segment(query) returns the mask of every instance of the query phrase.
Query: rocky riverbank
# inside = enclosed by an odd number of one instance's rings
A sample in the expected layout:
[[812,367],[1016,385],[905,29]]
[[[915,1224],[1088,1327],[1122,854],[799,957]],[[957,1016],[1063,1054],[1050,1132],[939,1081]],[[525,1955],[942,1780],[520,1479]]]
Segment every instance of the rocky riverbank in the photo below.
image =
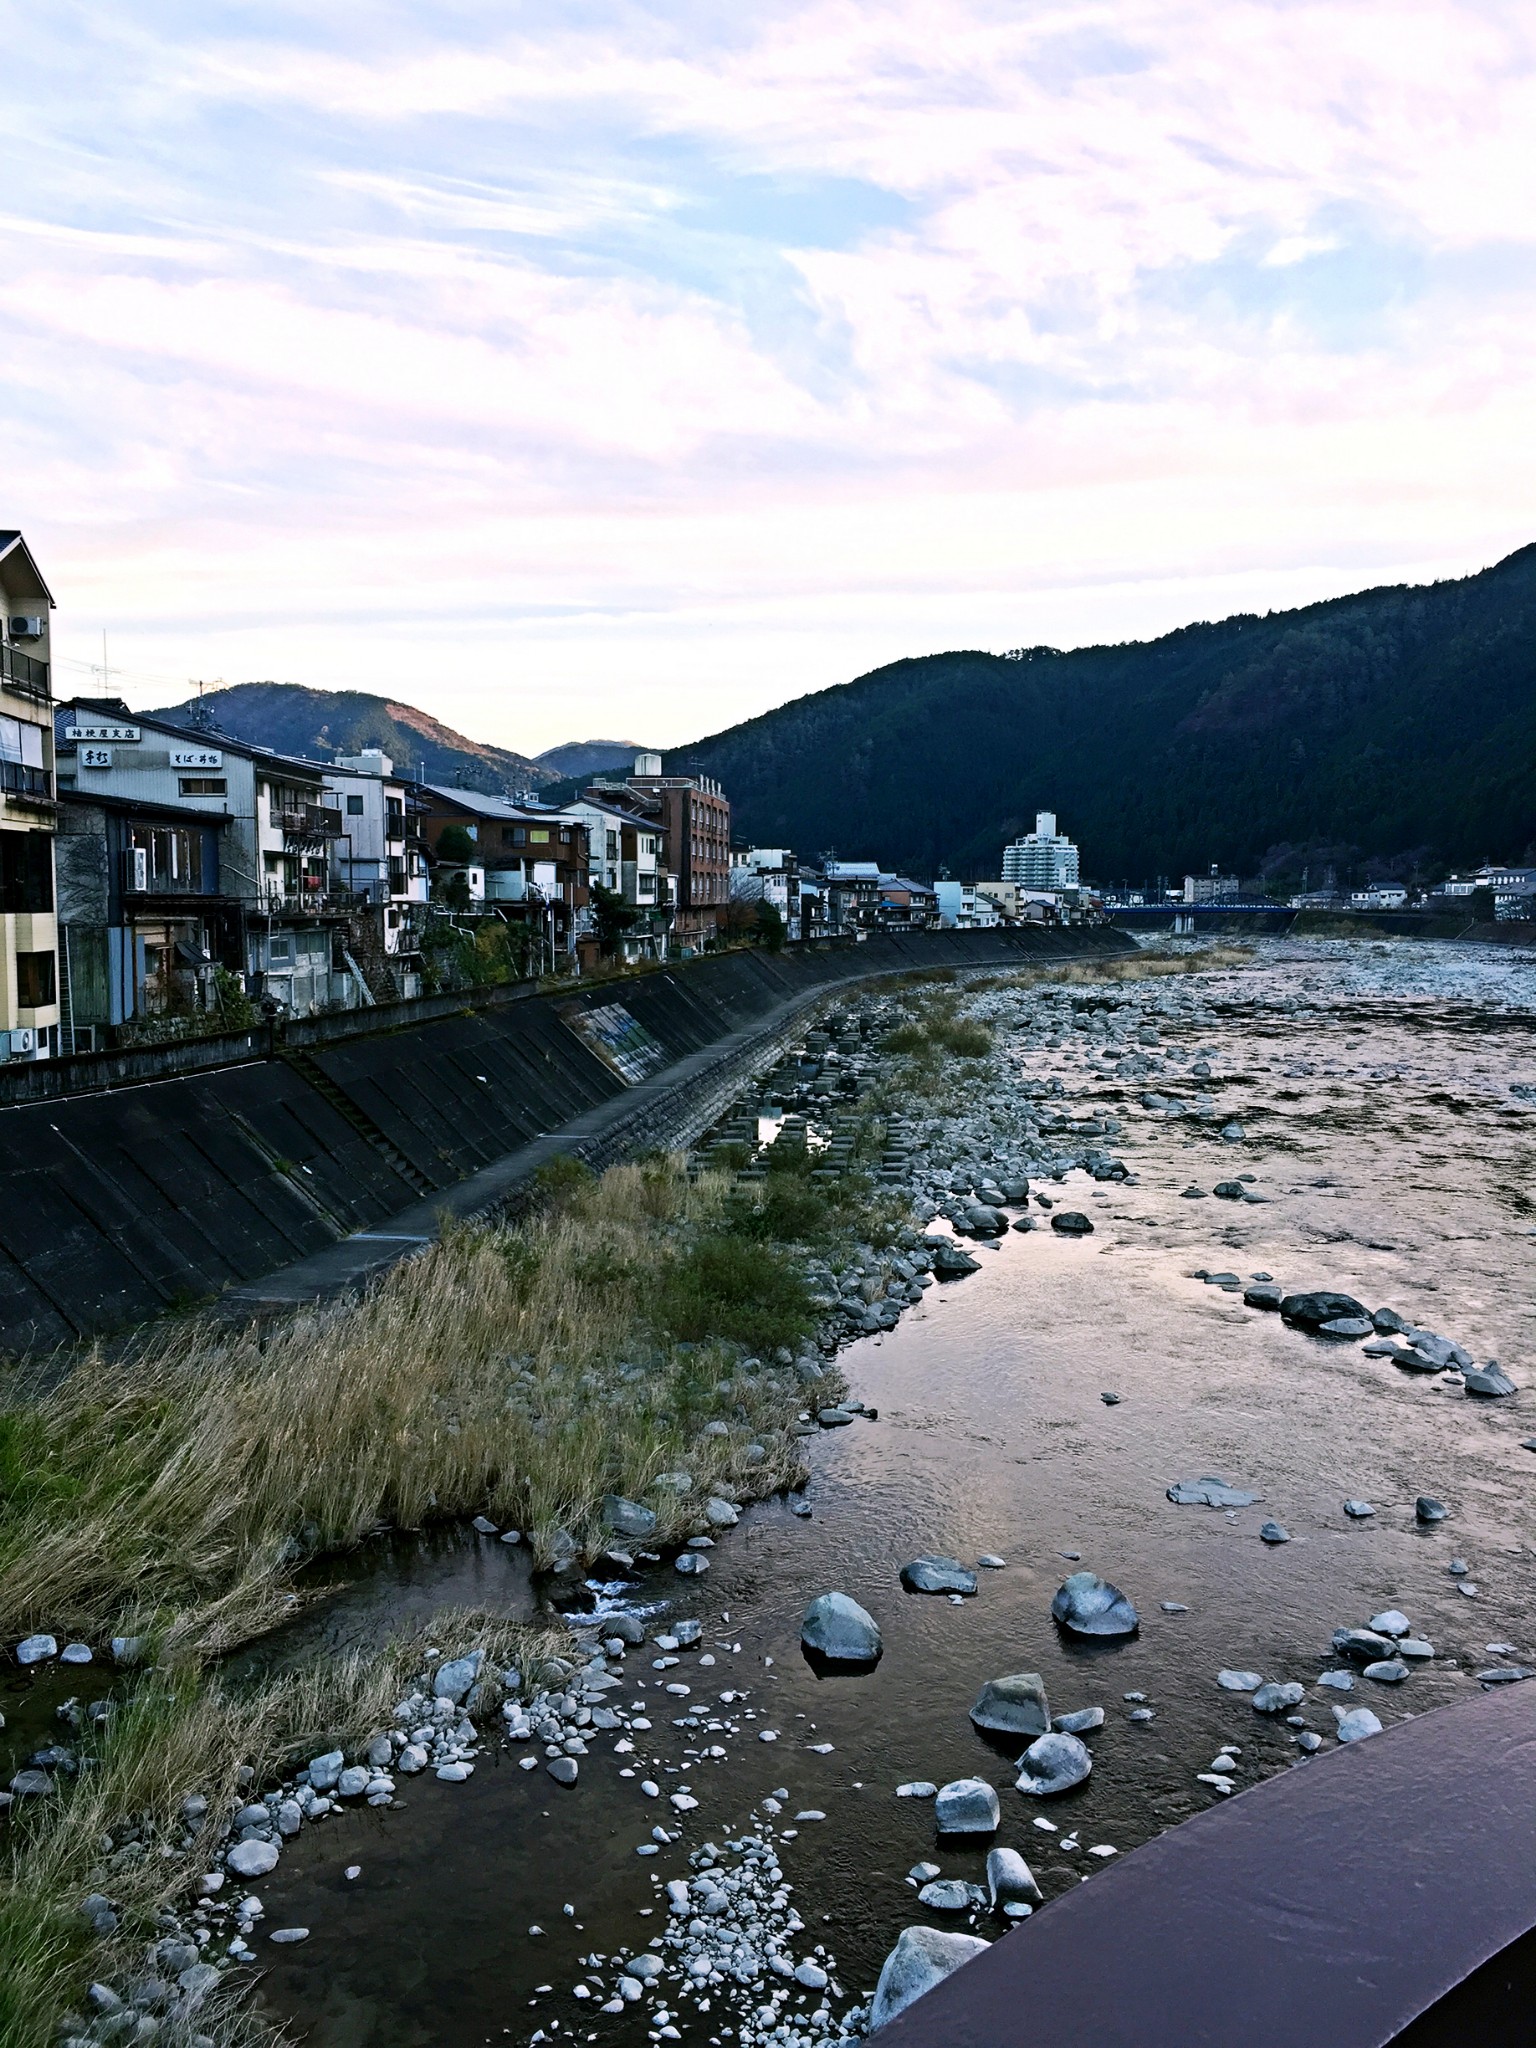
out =
[[[1531,1577],[1517,1499],[1523,1378],[1509,1248],[1522,1237],[1515,1166],[1531,1130],[1528,967],[1456,988],[1415,950],[1289,949],[1165,978],[907,991],[846,1006],[719,1131],[709,1157],[790,1250],[807,1320],[783,1346],[712,1354],[719,1413],[595,1506],[589,1523],[537,1531],[564,1640],[518,1659],[488,1653],[458,1700],[436,1687],[469,1638],[428,1642],[370,1733],[224,1797],[201,1920],[177,1927],[238,1991],[247,1954],[266,1965],[269,2010],[329,2040],[639,2038],[821,2043],[854,2034],[1009,1925],[1182,1814],[1382,1721],[1527,1672]],[[780,1388],[811,1479],[754,1508],[753,1443],[737,1411],[765,1383]],[[877,1630],[878,1657],[820,1676],[798,1645],[806,1604],[829,1591],[848,1596]],[[83,2039],[123,2038],[146,2017],[175,2035],[174,2000],[80,2018]],[[871,1229],[797,1234],[794,1220],[836,1209],[855,1178]],[[224,1904],[244,1841],[275,1850],[273,1868]],[[501,1550],[508,1518],[488,1492],[472,1543]],[[1473,1419],[1449,1439],[1432,1406],[1452,1399]],[[343,1956],[360,1942],[374,1960],[368,1993]],[[1492,1357],[1515,1392],[1476,1391]],[[1135,1624],[1080,1636],[1074,1614]],[[1430,1265],[1454,1217],[1455,1262]]]

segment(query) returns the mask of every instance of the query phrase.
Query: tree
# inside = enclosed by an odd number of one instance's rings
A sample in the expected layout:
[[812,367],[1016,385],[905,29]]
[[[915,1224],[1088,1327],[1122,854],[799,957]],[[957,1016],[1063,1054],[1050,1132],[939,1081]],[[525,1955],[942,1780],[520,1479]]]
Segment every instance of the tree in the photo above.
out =
[[639,921],[640,911],[625,904],[621,894],[594,882],[591,887],[591,900],[600,953],[606,957],[614,955],[617,951],[620,938]]
[[467,865],[475,860],[477,850],[474,838],[468,828],[459,824],[449,824],[443,828],[437,843],[436,854],[439,861],[451,864]]
[[777,906],[765,898],[758,906],[757,917],[758,932],[762,943],[769,952],[776,953],[782,950],[786,940],[786,926],[785,921]]

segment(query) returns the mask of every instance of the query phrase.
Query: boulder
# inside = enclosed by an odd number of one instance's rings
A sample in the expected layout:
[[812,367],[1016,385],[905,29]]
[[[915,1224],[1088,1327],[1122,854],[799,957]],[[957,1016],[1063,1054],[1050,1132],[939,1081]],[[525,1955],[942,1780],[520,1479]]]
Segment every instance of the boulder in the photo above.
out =
[[1059,1211],[1052,1214],[1051,1227],[1055,1232],[1074,1236],[1092,1234],[1095,1226],[1088,1216],[1081,1212],[1069,1211]]
[[1355,1298],[1339,1293],[1324,1291],[1296,1293],[1284,1296],[1279,1305],[1280,1314],[1286,1321],[1315,1330],[1326,1323],[1343,1318],[1356,1319],[1370,1322],[1369,1312]]
[[19,1641],[16,1651],[17,1662],[24,1667],[51,1660],[58,1655],[58,1643],[53,1635],[38,1633]]
[[877,2031],[945,1978],[986,1949],[989,1943],[977,1937],[920,1926],[905,1928],[883,1964],[866,2025],[870,2033]]
[[612,1531],[635,1538],[648,1538],[656,1532],[657,1517],[654,1511],[642,1504],[615,1494],[610,1494],[604,1497],[602,1513],[605,1526]]
[[1464,1386],[1469,1395],[1494,1398],[1509,1396],[1517,1391],[1516,1384],[1500,1369],[1495,1361],[1490,1361],[1484,1366],[1464,1370]]
[[1091,1707],[1053,1716],[1051,1727],[1057,1732],[1078,1735],[1098,1729],[1104,1725],[1105,1713],[1103,1707]]
[[1091,1571],[1081,1571],[1068,1576],[1054,1597],[1051,1608],[1052,1615],[1059,1625],[1074,1634],[1096,1637],[1133,1636],[1139,1629],[1139,1617],[1133,1605],[1123,1592]]
[[908,1591],[916,1593],[974,1595],[978,1585],[976,1573],[950,1557],[926,1555],[913,1560],[902,1567],[900,1573],[901,1582]]
[[1219,1476],[1206,1475],[1194,1480],[1175,1482],[1166,1489],[1166,1497],[1176,1504],[1198,1504],[1216,1508],[1241,1508],[1260,1502],[1263,1495],[1231,1486]]
[[1371,1337],[1374,1327],[1367,1317],[1356,1317],[1340,1317],[1329,1320],[1316,1326],[1316,1334],[1334,1339],[1355,1340]]
[[1435,1497],[1422,1495],[1417,1498],[1415,1506],[1416,1517],[1418,1521],[1427,1525],[1440,1523],[1447,1518],[1448,1510],[1444,1503]]
[[238,1844],[227,1852],[225,1860],[228,1868],[243,1879],[254,1879],[269,1874],[278,1864],[280,1851],[275,1843],[252,1838]]
[[989,1900],[994,1910],[1011,1903],[1042,1903],[1042,1892],[1022,1854],[1015,1849],[998,1846],[989,1851],[986,1866],[986,1876]]
[[834,1664],[867,1665],[878,1660],[883,1647],[879,1628],[871,1615],[847,1594],[830,1592],[814,1598],[804,1610],[800,1639],[807,1650]]
[[1257,1309],[1276,1312],[1280,1307],[1284,1292],[1278,1283],[1263,1282],[1251,1284],[1244,1290],[1243,1299],[1246,1304]]
[[1305,1689],[1300,1683],[1292,1681],[1283,1683],[1271,1681],[1260,1686],[1253,1696],[1252,1704],[1255,1711],[1266,1714],[1279,1713],[1298,1705],[1304,1697]]
[[463,1704],[480,1673],[484,1654],[479,1650],[474,1650],[463,1657],[445,1661],[439,1664],[434,1674],[432,1688],[434,1697],[446,1699],[455,1704]]
[[1382,1723],[1371,1709],[1361,1707],[1347,1710],[1336,1706],[1333,1710],[1337,1721],[1337,1738],[1342,1744],[1358,1741],[1382,1732]]
[[1340,1628],[1332,1636],[1332,1646],[1338,1653],[1363,1663],[1389,1658],[1394,1654],[1395,1642],[1383,1633],[1368,1629]]
[[939,1834],[978,1834],[995,1832],[1000,1820],[1000,1805],[995,1788],[980,1778],[967,1778],[949,1782],[938,1790],[935,1802],[935,1822]]
[[1085,1744],[1075,1735],[1053,1732],[1042,1736],[1029,1746],[1020,1760],[1016,1789],[1031,1796],[1046,1797],[1058,1795],[1085,1781],[1092,1771],[1093,1759]]
[[1008,1675],[986,1682],[970,1708],[970,1718],[977,1727],[995,1733],[1032,1738],[1047,1733],[1052,1725],[1044,1682],[1040,1674],[1027,1672]]

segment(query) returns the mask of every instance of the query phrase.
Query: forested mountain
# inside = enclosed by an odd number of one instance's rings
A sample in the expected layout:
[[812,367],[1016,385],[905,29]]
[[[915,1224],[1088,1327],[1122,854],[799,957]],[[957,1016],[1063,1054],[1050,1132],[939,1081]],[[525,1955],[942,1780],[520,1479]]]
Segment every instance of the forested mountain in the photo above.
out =
[[634,743],[595,740],[570,742],[545,750],[534,757],[537,765],[552,777],[579,779],[598,774],[629,770],[640,747]]
[[1007,656],[965,651],[908,659],[794,702],[666,756],[667,773],[688,769],[719,777],[734,805],[733,828],[760,843],[872,859],[926,876],[945,864],[957,875],[997,875],[1001,847],[1048,808],[1083,849],[1084,873],[1100,881],[1199,871],[1214,862],[1249,875],[1315,849],[1354,859],[1415,854],[1422,865],[1517,857],[1536,840],[1536,545],[1478,574],[1429,586],[1381,588],[1291,611],[1188,626],[1154,641]]
[[383,697],[354,691],[323,691],[292,684],[254,682],[224,687],[156,714],[180,722],[191,723],[199,709],[232,737],[321,762],[368,747],[380,747],[401,774],[490,793],[520,793],[556,779],[551,770],[520,754],[465,737],[417,708]]

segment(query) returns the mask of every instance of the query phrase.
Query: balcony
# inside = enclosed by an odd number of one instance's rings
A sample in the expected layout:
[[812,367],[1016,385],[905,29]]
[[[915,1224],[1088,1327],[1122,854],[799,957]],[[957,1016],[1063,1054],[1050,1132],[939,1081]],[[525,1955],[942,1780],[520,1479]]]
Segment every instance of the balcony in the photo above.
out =
[[0,793],[23,800],[51,806],[54,798],[50,773],[45,769],[9,760],[0,760]]
[[0,644],[0,684],[39,702],[50,702],[49,664],[8,645]]
[[343,828],[342,813],[314,805],[305,805],[276,812],[274,822],[288,840],[309,844],[342,837]]
[[344,889],[315,889],[288,893],[268,891],[259,898],[253,909],[256,915],[289,919],[297,917],[342,917],[355,914],[367,906],[364,892]]

